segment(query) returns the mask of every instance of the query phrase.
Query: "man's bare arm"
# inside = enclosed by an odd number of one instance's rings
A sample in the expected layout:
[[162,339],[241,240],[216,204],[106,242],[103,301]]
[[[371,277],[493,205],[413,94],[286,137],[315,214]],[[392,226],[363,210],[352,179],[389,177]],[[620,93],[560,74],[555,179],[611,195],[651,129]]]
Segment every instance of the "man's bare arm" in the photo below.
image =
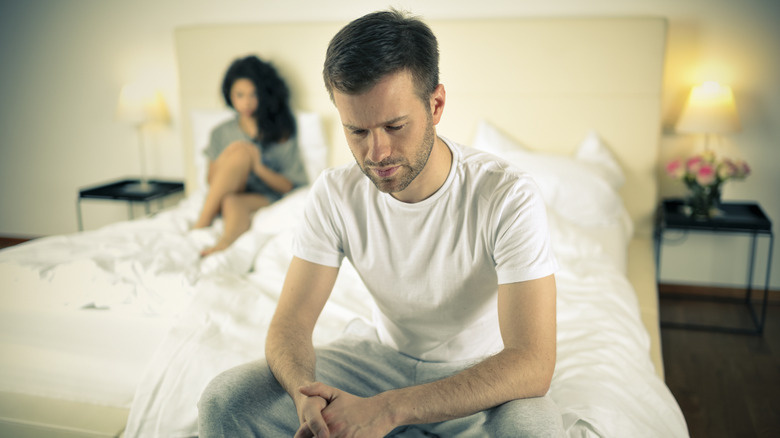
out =
[[313,427],[324,427],[324,422],[319,424],[320,412],[325,405],[324,401],[301,394],[297,389],[301,386],[311,384],[315,378],[315,356],[312,340],[312,333],[317,320],[331,292],[338,273],[338,268],[328,267],[308,262],[294,257],[289,268],[275,313],[268,330],[266,345],[266,359],[271,370],[281,385],[294,399],[301,422],[314,421]]
[[354,425],[362,431],[361,436],[380,435],[400,425],[429,423],[464,417],[514,399],[542,396],[548,391],[555,364],[556,334],[555,281],[552,275],[541,279],[499,286],[499,320],[505,348],[497,354],[451,377],[426,384],[388,391],[366,399],[361,399],[321,384],[310,386],[303,391],[310,395],[321,395],[329,404],[323,411],[323,416],[333,430],[347,430]]

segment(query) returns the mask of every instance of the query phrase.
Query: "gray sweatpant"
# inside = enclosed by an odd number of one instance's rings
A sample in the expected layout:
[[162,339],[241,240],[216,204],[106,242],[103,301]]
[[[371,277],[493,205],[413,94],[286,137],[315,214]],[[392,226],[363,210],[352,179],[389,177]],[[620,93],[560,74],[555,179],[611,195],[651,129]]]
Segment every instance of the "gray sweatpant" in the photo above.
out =
[[[199,402],[199,433],[201,438],[221,437],[293,437],[299,425],[296,410],[292,400],[278,383],[263,360],[245,364],[223,372],[209,383]],[[425,383],[447,377],[471,366],[472,362],[451,363],[427,362],[411,358],[379,343],[374,329],[363,323],[352,323],[345,337],[325,347],[317,349],[316,377],[318,381],[358,396],[368,397],[387,390]],[[408,437],[561,437],[565,435],[559,410],[549,396],[512,401],[467,417],[438,423],[400,427],[387,436]]]

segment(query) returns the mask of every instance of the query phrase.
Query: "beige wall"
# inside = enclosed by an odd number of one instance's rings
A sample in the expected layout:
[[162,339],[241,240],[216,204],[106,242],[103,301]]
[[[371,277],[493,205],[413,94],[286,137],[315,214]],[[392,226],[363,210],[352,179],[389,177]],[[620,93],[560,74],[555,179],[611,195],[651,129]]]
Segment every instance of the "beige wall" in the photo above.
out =
[[[383,1],[364,0],[306,1],[187,1],[29,0],[16,2],[0,0],[0,235],[36,236],[76,232],[75,196],[78,188],[139,172],[136,131],[114,120],[114,107],[122,83],[149,79],[161,88],[174,115],[173,126],[165,130],[146,133],[145,140],[153,151],[147,165],[153,175],[182,179],[184,172],[178,129],[177,86],[172,31],[176,26],[212,22],[316,20],[346,20],[389,4]],[[733,85],[744,130],[724,138],[724,149],[749,161],[754,172],[746,181],[727,184],[725,199],[757,200],[777,223],[780,218],[780,61],[780,5],[776,0],[689,0],[684,2],[651,0],[550,0],[542,2],[430,0],[391,3],[429,18],[447,18],[552,15],[657,15],[669,18],[668,60],[665,74],[663,116],[666,126],[659,158],[661,163],[697,148],[699,138],[674,134],[671,129],[690,85],[710,78]],[[663,270],[665,280],[688,282],[739,283],[746,277],[737,264],[717,258],[719,252],[735,252],[738,259],[746,259],[745,245],[734,240],[692,236],[685,246],[673,247],[665,252]],[[95,201],[84,203],[84,221],[88,229],[127,217],[127,208],[122,205]],[[683,188],[661,177],[661,196],[680,195]],[[773,286],[780,289],[780,245],[775,245]]]

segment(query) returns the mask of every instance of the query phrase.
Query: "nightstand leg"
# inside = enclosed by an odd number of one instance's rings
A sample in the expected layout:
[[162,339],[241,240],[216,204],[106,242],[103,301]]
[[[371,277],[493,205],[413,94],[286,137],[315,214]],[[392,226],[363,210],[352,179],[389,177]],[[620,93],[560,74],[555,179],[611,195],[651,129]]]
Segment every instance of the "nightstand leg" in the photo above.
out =
[[656,284],[660,284],[661,271],[661,267],[660,260],[663,235],[663,231],[660,227],[655,230],[655,237],[654,241],[655,245],[655,255],[656,277]]
[[762,303],[761,316],[760,323],[758,329],[758,333],[762,335],[766,319],[766,315],[768,302],[768,294],[770,281],[772,261],[774,236],[771,233],[769,236],[769,242],[767,266],[766,270],[764,287],[764,291],[762,299]]
[[83,231],[82,215],[80,201],[81,203],[81,196],[77,197],[77,219],[78,229],[79,231]]
[[745,297],[746,303],[750,304],[752,297],[752,287],[754,272],[755,257],[756,247],[757,234],[752,232],[751,237],[751,242],[749,259],[748,264],[746,295]]

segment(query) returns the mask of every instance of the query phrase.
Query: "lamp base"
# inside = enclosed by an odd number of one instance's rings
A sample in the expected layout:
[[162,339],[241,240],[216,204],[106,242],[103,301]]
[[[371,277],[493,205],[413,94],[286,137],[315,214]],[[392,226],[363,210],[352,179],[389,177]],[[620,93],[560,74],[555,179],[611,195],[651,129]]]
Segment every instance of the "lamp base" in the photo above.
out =
[[156,189],[156,184],[152,182],[146,180],[142,180],[137,183],[128,184],[123,187],[123,191],[127,193],[142,194],[148,194]]

